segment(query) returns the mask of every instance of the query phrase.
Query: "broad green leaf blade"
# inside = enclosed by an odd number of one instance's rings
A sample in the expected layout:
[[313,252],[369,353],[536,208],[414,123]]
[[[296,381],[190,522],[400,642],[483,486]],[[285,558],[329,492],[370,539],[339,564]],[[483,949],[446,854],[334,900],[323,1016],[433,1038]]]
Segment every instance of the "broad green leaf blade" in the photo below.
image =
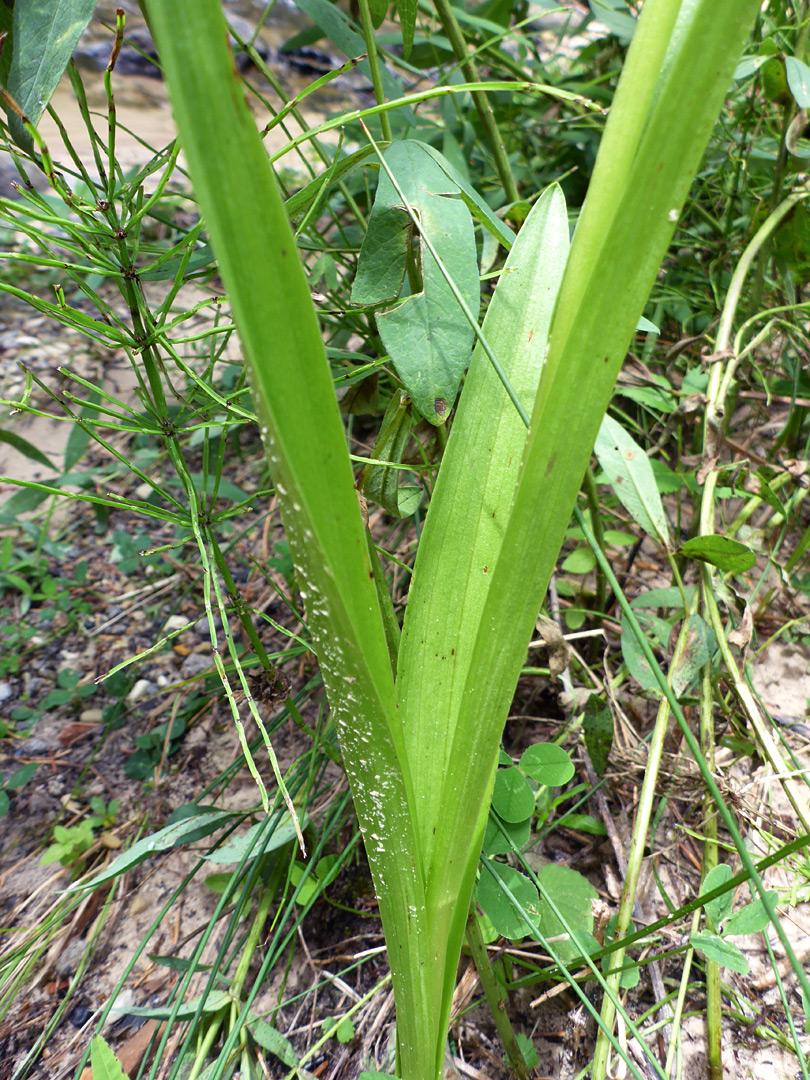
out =
[[18,767],[11,775],[4,785],[6,790],[11,790],[20,788],[26,784],[38,770],[39,766],[36,762],[30,762]]
[[599,947],[592,933],[594,919],[592,906],[598,895],[595,889],[583,875],[568,867],[549,863],[537,870],[541,900],[536,916],[538,927],[546,938],[566,934],[563,924],[552,911],[550,905],[542,902],[544,893],[549,895],[573,933],[571,937],[554,943],[554,950],[560,958],[565,960],[581,954],[585,955]]
[[635,30],[637,19],[630,12],[626,5],[616,5],[612,3],[607,3],[603,0],[588,0],[591,10],[598,21],[607,27],[610,33],[616,36],[622,45],[627,45],[631,41]]
[[785,69],[788,86],[795,101],[799,108],[806,109],[810,106],[810,68],[796,57],[788,56],[785,60]]
[[[764,931],[770,923],[769,915],[759,896],[751,902],[743,906],[728,917],[723,930],[724,935],[747,935]],[[771,900],[775,904],[779,902],[779,894],[774,890],[769,890],[768,894]]]
[[416,0],[396,0],[396,6],[400,21],[403,43],[403,51],[406,59],[410,56],[414,34],[417,9],[418,5]]
[[339,410],[317,318],[281,196],[234,66],[219,0],[149,0],[147,5],[195,195],[205,219],[249,367],[260,427],[327,692],[377,891],[388,945],[399,1018],[397,1028],[400,1058],[409,1074],[429,1076],[443,1053],[444,1030],[441,1026],[441,993],[427,935],[419,932],[425,919],[423,872],[411,808],[415,802],[395,698],[391,662]]
[[[264,819],[253,826],[240,836],[233,836],[210,853],[203,856],[207,861],[216,864],[239,863],[249,851],[251,858],[276,850],[296,841],[295,828],[288,811],[284,810],[279,821],[277,817]],[[299,824],[302,830],[306,828],[309,820],[306,815],[300,815]],[[268,828],[273,821],[272,834],[268,834]]]
[[586,703],[583,720],[583,737],[594,768],[598,776],[603,776],[606,770],[614,733],[613,719],[610,707],[599,695],[591,694]]
[[534,795],[524,775],[516,767],[509,767],[497,771],[493,791],[492,806],[495,811],[506,823],[518,824],[530,818],[535,806]]
[[537,743],[527,748],[521,756],[519,767],[537,783],[550,787],[559,787],[564,785],[574,776],[575,770],[569,754],[563,748],[552,743]]
[[51,460],[38,448],[29,441],[14,432],[0,429],[0,443],[5,443],[24,456],[54,472],[57,468]]
[[717,641],[713,630],[696,612],[689,616],[687,631],[687,640],[685,648],[679,659],[670,672],[670,681],[676,696],[682,696],[696,680],[701,667],[709,663],[717,647]]
[[128,849],[115,859],[107,868],[87,882],[79,882],[67,889],[68,892],[95,888],[102,884],[115,878],[159,852],[168,850],[176,845],[186,842],[191,833],[197,837],[209,834],[224,826],[233,817],[229,811],[215,811],[181,820],[137,841]]
[[594,445],[594,453],[620,501],[641,528],[668,550],[670,546],[668,523],[650,461],[642,449],[617,421],[605,414]]
[[482,870],[477,895],[479,905],[500,935],[509,939],[521,939],[531,933],[530,926],[500,885],[502,881],[517,901],[530,914],[535,914],[538,907],[538,896],[537,889],[528,877],[511,867],[500,863],[489,862],[493,872]]
[[385,195],[394,191],[388,182],[388,193],[385,189],[386,175],[382,173],[377,194],[361,249],[351,293],[352,304],[367,306],[391,303],[397,300],[405,277],[412,230],[412,224],[405,208],[385,201]]
[[685,542],[679,549],[680,554],[712,564],[724,572],[741,573],[750,569],[756,562],[755,553],[745,545],[727,537],[716,535],[708,535],[694,538]]
[[13,50],[13,7],[0,2],[0,32],[6,35],[0,57],[0,86],[7,87],[8,83],[8,74],[10,69]]
[[721,937],[708,931],[701,931],[690,936],[690,945],[707,959],[713,961],[722,967],[743,975],[747,974],[750,970],[747,960],[737,946]]
[[458,189],[473,217],[487,229],[506,249],[510,250],[516,235],[510,227],[493,213],[484,199],[464,178],[454,166],[436,149],[425,143],[419,143]]
[[[660,698],[661,690],[653,671],[638,641],[632,628],[623,615],[621,622],[621,646],[623,659],[631,675],[639,684],[646,693],[655,698]],[[641,623],[643,629],[648,630],[649,622],[645,619]],[[651,644],[661,644],[660,641],[651,641]]]
[[[434,424],[444,423],[454,403],[475,335],[435,260],[421,242],[422,291],[405,299],[392,310],[377,313],[378,332],[416,408]],[[420,142],[406,141],[392,143],[383,157],[420,222],[420,233],[426,234],[469,309],[478,312],[480,290],[472,219],[463,201],[446,195],[455,186]],[[376,304],[397,297],[404,275],[413,226],[389,177],[381,171],[375,201],[359,257],[357,275],[352,294],[353,303]]]
[[345,176],[373,152],[373,147],[369,145],[342,157],[324,174],[317,176],[302,188],[292,194],[284,203],[291,222],[298,224],[308,210],[316,201],[325,197],[333,185]]
[[[722,924],[731,913],[733,902],[733,888],[705,904],[705,911],[710,928],[715,932],[720,930]],[[731,869],[727,864],[722,863],[715,866],[706,876],[701,888],[702,893],[707,894],[727,883],[733,875]]]
[[272,1053],[288,1068],[296,1068],[299,1063],[299,1058],[289,1040],[276,1029],[251,1011],[247,1026],[252,1036],[260,1046]]
[[[441,796],[473,640],[514,491],[526,436],[525,429],[480,347],[475,350],[425,522],[408,599],[399,658],[398,694],[410,743],[411,768],[417,781],[424,813],[420,829],[429,844],[438,818]],[[528,402],[536,390],[544,357],[547,331],[568,248],[568,226],[563,196],[556,186],[545,192],[531,213],[511,250],[484,321],[483,332],[504,365],[518,395]],[[541,259],[544,272],[539,280],[529,274]],[[493,770],[497,746],[490,752],[487,769]],[[467,819],[469,807],[456,811]]]
[[531,816],[518,823],[510,823],[502,821],[491,811],[487,821],[482,850],[486,855],[506,854],[523,848],[529,843],[531,832]]
[[[198,997],[183,1003],[175,1014],[173,1005],[150,1007],[131,1006],[120,1011],[129,1015],[165,1020],[172,1014],[179,1020],[189,1020],[196,1014],[201,999]],[[233,998],[227,990],[217,990],[208,994],[202,1009],[202,1013],[213,1014],[233,1003]]]
[[[13,26],[13,52],[7,88],[30,122],[36,127],[62,75],[81,35],[87,26],[95,8],[95,0],[27,0],[15,4]],[[33,145],[20,120],[13,112],[9,112],[8,121],[13,140],[24,150],[30,151]]]
[[127,1080],[127,1076],[120,1062],[102,1036],[98,1035],[91,1040],[91,1064],[93,1080]]
[[[410,434],[411,426],[411,409],[407,395],[395,394],[388,406],[377,441],[372,452],[372,457],[378,461],[388,461],[399,465]],[[386,465],[370,465],[364,468],[362,490],[367,500],[372,500],[396,516],[400,516],[400,470]]]
[[388,0],[369,0],[369,9],[372,19],[372,23],[375,28],[379,28],[385,18],[388,6]]

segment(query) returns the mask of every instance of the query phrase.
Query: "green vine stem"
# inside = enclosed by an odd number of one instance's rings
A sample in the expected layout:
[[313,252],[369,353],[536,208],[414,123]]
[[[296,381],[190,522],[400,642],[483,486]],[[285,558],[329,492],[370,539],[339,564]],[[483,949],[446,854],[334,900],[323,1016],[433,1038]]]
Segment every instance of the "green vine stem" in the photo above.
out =
[[[358,0],[359,11],[362,29],[368,55],[368,59],[375,99],[379,105],[385,103],[385,97],[376,44],[372,19],[368,0]],[[386,111],[379,115],[383,140],[392,141],[392,133],[389,115]]]
[[[498,125],[487,94],[482,92],[472,96],[508,203],[518,202],[520,197]],[[482,82],[475,62],[470,56],[466,42],[449,0],[434,0],[435,9],[455,56],[467,81],[471,83]],[[360,0],[362,9],[364,0]]]

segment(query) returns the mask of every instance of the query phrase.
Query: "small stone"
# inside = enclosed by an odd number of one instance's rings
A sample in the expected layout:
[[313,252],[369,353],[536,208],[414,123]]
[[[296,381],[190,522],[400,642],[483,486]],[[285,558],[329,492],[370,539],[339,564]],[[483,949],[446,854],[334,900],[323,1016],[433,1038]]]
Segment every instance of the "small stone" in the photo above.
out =
[[125,988],[117,997],[109,1014],[107,1019],[108,1023],[112,1023],[127,1013],[128,1010],[135,1006],[136,1002],[134,991],[129,988]]
[[79,938],[74,938],[67,945],[54,964],[54,969],[58,975],[69,975],[75,972],[83,959],[86,948],[86,940]]
[[[200,637],[209,637],[210,631],[208,617],[206,616],[197,621],[194,625],[194,630]],[[213,620],[215,629],[219,631],[222,627],[221,619],[216,615]]]
[[136,916],[147,910],[149,906],[148,902],[145,896],[139,893],[134,896],[129,907],[129,912],[131,916]]
[[0,702],[4,702],[13,697],[14,692],[10,683],[4,681],[0,683]]
[[90,724],[98,724],[102,722],[103,718],[103,711],[99,708],[89,708],[81,712],[79,718],[80,722]]
[[188,619],[181,615],[176,614],[168,617],[164,624],[164,628],[165,632],[171,632],[183,630],[189,625]]
[[46,754],[51,750],[51,743],[47,740],[40,737],[34,736],[25,740],[14,752],[14,757],[34,757]]
[[142,501],[146,501],[153,492],[153,487],[145,482],[137,486],[134,493],[136,498]]
[[75,1028],[82,1028],[88,1021],[92,1019],[93,1013],[87,1006],[79,1004],[74,1007],[67,1016],[69,1021]]
[[213,661],[209,655],[198,653],[192,653],[183,662],[180,673],[183,679],[190,679],[199,675],[203,672],[213,668]]
[[136,703],[150,693],[153,689],[153,685],[151,681],[146,679],[141,679],[136,681],[133,687],[127,696],[126,701],[130,704]]

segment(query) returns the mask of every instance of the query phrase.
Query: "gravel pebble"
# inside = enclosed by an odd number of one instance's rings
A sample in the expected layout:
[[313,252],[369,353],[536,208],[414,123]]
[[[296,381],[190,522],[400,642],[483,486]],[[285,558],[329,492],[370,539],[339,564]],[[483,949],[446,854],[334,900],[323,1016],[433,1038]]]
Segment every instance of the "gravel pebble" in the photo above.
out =
[[189,679],[194,677],[209,669],[213,669],[213,661],[210,655],[195,653],[191,653],[184,661],[181,668],[181,675],[183,679]]
[[134,704],[151,692],[154,688],[152,682],[146,679],[138,679],[125,699],[130,704]]

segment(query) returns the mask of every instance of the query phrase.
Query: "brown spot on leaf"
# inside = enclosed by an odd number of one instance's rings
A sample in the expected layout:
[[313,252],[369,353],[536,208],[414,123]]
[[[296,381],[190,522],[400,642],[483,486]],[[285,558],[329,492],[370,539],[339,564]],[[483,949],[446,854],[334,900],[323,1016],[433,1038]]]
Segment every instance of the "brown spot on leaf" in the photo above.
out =
[[443,422],[447,414],[448,409],[446,400],[442,398],[437,398],[434,402],[434,407],[437,417],[441,423]]

